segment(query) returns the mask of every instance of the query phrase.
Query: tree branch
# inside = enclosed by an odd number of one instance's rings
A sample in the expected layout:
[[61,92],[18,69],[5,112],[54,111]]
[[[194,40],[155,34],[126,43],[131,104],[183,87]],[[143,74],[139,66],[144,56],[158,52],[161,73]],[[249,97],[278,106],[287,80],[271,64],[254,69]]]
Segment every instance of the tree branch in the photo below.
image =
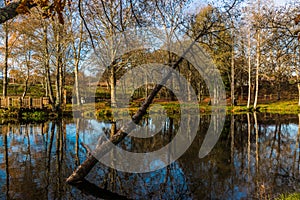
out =
[[[17,11],[17,9],[22,2],[21,0],[17,2],[13,2],[2,8],[0,8],[0,24],[1,24],[15,17],[20,14]],[[28,9],[30,9],[37,6],[37,4],[32,2],[33,1],[27,1],[26,5]]]
[[78,0],[78,9],[80,17],[82,20],[87,31],[89,35],[89,39],[90,38],[93,49],[95,50],[95,46],[94,44],[92,35],[89,29],[86,21],[82,13],[81,6],[81,0]]

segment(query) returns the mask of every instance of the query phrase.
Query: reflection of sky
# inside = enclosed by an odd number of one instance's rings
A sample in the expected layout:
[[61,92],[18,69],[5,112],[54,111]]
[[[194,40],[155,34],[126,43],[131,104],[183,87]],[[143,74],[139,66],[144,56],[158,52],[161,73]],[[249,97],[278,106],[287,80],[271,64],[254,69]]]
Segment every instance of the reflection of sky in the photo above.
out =
[[[96,120],[89,120],[88,123],[87,127],[83,128],[83,127],[80,128],[79,135],[79,145],[81,142],[89,146],[90,149],[92,150],[96,147],[98,140],[101,135],[105,135],[104,134],[103,128],[104,129],[110,128],[110,124],[102,122],[100,122]],[[69,124],[68,123],[67,128],[68,139],[73,146],[76,142],[76,125],[74,124]]]
[[[292,139],[296,140],[298,132],[298,128],[299,126],[300,125],[291,123],[289,124],[281,124],[281,132],[290,137],[290,139]],[[266,134],[268,136],[272,136],[276,129],[276,125],[271,125],[267,127]]]

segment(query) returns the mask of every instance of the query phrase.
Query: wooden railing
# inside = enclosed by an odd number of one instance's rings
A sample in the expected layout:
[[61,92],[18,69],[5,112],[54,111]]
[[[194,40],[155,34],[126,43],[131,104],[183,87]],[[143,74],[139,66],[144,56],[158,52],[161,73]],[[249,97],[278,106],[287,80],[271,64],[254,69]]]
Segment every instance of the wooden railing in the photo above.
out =
[[23,99],[20,97],[9,97],[3,98],[5,97],[0,97],[0,108],[9,108],[13,107],[18,108],[26,108],[30,109],[34,108],[38,108],[42,109],[48,106],[49,104],[49,97],[44,97],[36,98],[26,97]]

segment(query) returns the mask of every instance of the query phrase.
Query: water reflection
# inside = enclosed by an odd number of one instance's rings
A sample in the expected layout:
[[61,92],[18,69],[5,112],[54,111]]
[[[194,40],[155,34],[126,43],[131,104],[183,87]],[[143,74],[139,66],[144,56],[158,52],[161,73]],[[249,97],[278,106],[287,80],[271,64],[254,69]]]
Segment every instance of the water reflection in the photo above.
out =
[[[223,131],[218,142],[211,152],[204,158],[199,159],[199,151],[210,122],[210,116],[202,116],[197,136],[189,149],[180,159],[169,166],[155,172],[139,174],[119,172],[98,163],[87,177],[87,181],[75,186],[65,184],[65,180],[72,172],[86,157],[87,151],[97,144],[99,137],[109,137],[114,133],[110,131],[118,128],[118,124],[91,120],[85,120],[79,119],[54,121],[41,124],[12,124],[0,126],[0,199],[88,199],[92,197],[112,199],[125,197],[133,199],[232,199],[265,198],[275,196],[279,193],[300,190],[299,173],[300,151],[299,147],[300,133],[300,115],[276,115],[254,113],[242,115],[232,115],[227,117]],[[153,151],[160,148],[169,142],[175,135],[179,123],[178,119],[168,118],[165,123],[160,133],[156,134],[154,138],[140,139],[129,137],[119,144],[120,148],[135,152]],[[145,119],[142,124],[151,124],[151,119]],[[151,164],[160,165],[159,160]]]

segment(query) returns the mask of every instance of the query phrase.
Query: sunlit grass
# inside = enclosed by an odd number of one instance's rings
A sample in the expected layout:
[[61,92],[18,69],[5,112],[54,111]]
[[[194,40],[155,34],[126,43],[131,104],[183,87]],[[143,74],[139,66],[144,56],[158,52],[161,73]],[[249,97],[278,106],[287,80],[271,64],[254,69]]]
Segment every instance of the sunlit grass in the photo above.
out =
[[295,114],[300,113],[300,108],[297,101],[281,101],[277,102],[273,102],[273,103],[259,105],[259,110],[262,112],[274,113],[287,114]]
[[[206,103],[195,104],[191,103],[187,103],[181,104],[177,101],[166,101],[160,100],[155,102],[151,105],[158,105],[162,106],[165,111],[169,116],[180,113],[180,109],[184,109],[194,113],[195,109],[199,109],[199,112],[203,114],[208,114],[212,112],[213,107]],[[258,104],[257,111],[260,112],[272,113],[285,114],[296,114],[300,113],[300,108],[297,101],[289,100],[291,101],[281,101],[268,103]],[[93,104],[84,104],[80,106],[73,105],[74,107],[70,104],[66,106],[66,110],[80,110],[89,115],[102,116],[110,116],[112,112],[110,104],[107,102],[100,102]],[[239,105],[237,106],[226,106],[226,111],[229,115],[231,113],[238,114],[242,114],[250,112],[255,112],[252,105],[248,109],[246,105]],[[117,114],[122,115],[129,112],[132,116],[136,112],[141,105],[143,101],[134,101],[129,104],[127,108],[121,108],[116,111]],[[158,114],[162,112],[160,107],[154,107],[151,111]]]
[[299,200],[300,198],[300,193],[294,193],[292,194],[284,194],[280,195],[277,199],[276,197],[276,200]]

